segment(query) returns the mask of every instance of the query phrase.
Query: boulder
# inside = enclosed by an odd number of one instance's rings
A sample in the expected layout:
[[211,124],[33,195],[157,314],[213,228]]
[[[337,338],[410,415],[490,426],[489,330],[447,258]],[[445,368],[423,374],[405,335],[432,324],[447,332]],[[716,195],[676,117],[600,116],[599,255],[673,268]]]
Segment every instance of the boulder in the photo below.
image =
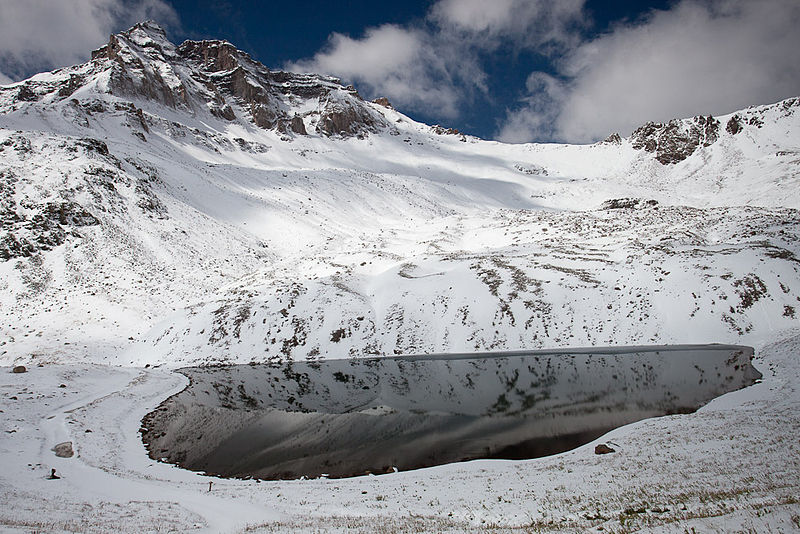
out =
[[595,447],[595,454],[599,455],[612,453],[616,452],[614,451],[616,450],[610,447],[606,444],[600,444]]
[[63,442],[56,445],[52,449],[55,453],[57,457],[66,458],[71,458],[74,454],[73,446],[71,441],[66,441],[68,442]]
[[13,367],[12,372],[15,373],[23,373],[27,372],[27,371],[26,367],[22,365],[18,365],[18,366]]

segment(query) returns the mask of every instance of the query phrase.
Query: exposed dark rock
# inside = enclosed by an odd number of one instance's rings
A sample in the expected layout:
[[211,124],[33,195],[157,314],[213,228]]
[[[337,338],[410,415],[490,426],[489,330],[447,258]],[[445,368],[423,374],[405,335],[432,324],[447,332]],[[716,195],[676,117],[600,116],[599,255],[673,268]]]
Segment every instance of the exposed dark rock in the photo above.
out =
[[34,215],[28,222],[32,235],[33,243],[36,249],[41,250],[50,250],[65,243],[67,233],[57,222],[49,218],[43,214],[39,213]]
[[751,273],[740,279],[734,281],[733,285],[740,298],[740,303],[737,309],[741,312],[753,306],[755,302],[769,294],[768,288],[757,274]]
[[133,114],[138,120],[139,125],[141,126],[144,131],[149,133],[149,127],[146,120],[144,116],[143,110],[139,108],[136,108]]
[[[116,97],[148,100],[193,114],[206,112],[226,121],[245,119],[264,129],[275,129],[285,134],[308,135],[302,117],[295,117],[296,106],[303,100],[317,99],[311,108],[322,108],[316,130],[325,135],[361,136],[374,131],[380,126],[388,126],[380,115],[364,102],[352,86],[344,86],[338,79],[326,76],[272,71],[228,42],[216,40],[186,41],[177,47],[169,41],[163,29],[153,22],[143,22],[128,30],[111,36],[106,45],[92,52],[92,61],[80,74],[66,73],[60,81],[42,89],[38,86],[30,87],[26,84],[14,89],[18,94],[16,100],[37,100],[37,95],[56,91],[60,97],[68,98],[96,72],[106,72],[108,77],[108,91]],[[150,126],[141,110],[123,102],[124,111],[130,114],[128,125],[149,132]],[[95,108],[74,98],[74,105],[88,114],[105,111],[101,103]],[[392,107],[386,98],[376,100],[381,105]]]
[[454,128],[445,128],[439,125],[435,125],[430,128],[432,132],[438,135],[458,135],[462,132]]
[[178,52],[181,57],[201,62],[203,70],[210,72],[228,71],[239,67],[242,55],[233,45],[225,41],[211,40],[206,40],[202,41],[186,41],[178,47]]
[[331,333],[331,341],[337,343],[343,338],[348,336],[347,335],[346,330],[342,328],[336,330]]
[[32,146],[30,140],[25,137],[18,132],[14,134],[1,143],[0,144],[0,153],[7,147],[13,148],[17,153],[26,153],[30,152]]
[[230,121],[236,120],[236,116],[233,110],[227,103],[224,107],[212,106],[210,109],[212,114],[220,118]]
[[654,207],[658,205],[658,201],[651,199],[646,201],[642,199],[634,198],[621,198],[619,199],[609,199],[602,204],[600,209],[606,210],[615,209],[633,209],[650,207]]
[[594,451],[596,455],[600,455],[612,453],[616,452],[615,449],[614,449],[610,447],[606,444],[600,444],[596,446]]
[[250,117],[257,126],[267,129],[275,128],[284,133],[308,135],[302,118],[292,114],[285,101],[286,96],[307,99],[325,99],[324,109],[318,122],[317,130],[326,135],[360,135],[376,129],[380,122],[370,111],[352,87],[343,87],[337,79],[322,76],[271,71],[228,43],[220,41],[187,41],[178,47],[177,53],[198,70],[197,76],[209,89],[218,101],[211,104],[212,112],[228,120],[235,120],[234,110],[225,101],[230,98],[249,113]]
[[290,129],[295,133],[302,135],[307,135],[307,133],[304,122],[303,122],[302,118],[296,115],[297,116],[293,117],[290,123]]
[[18,366],[13,367],[12,372],[18,374],[27,372],[27,371],[26,367],[22,365],[18,365]]
[[104,142],[97,139],[89,138],[83,138],[78,140],[76,144],[87,149],[87,151],[94,152],[98,153],[104,156],[109,156],[109,151],[107,146]]
[[66,83],[61,85],[58,91],[58,96],[65,97],[69,97],[79,88],[85,83],[84,77],[76,74],[70,74],[70,78]]
[[251,115],[254,123],[259,127],[265,129],[270,129],[277,125],[279,116],[276,112],[268,107],[261,104],[253,104],[251,107]]
[[248,141],[242,138],[236,137],[234,141],[242,151],[253,153],[265,153],[269,151],[270,147],[261,143],[253,142]]
[[621,137],[619,133],[613,133],[607,137],[602,143],[607,144],[620,145],[622,141]]
[[14,205],[7,210],[3,211],[2,227],[4,231],[0,238],[0,260],[5,261],[15,258],[24,257],[30,257],[42,250],[47,251],[59,246],[65,242],[68,234],[76,227],[90,226],[99,224],[99,220],[93,215],[80,205],[72,201],[61,201],[48,203],[37,207],[39,211],[30,216],[22,215],[16,212]]
[[515,164],[514,167],[516,170],[525,174],[530,175],[548,176],[548,171],[543,167],[538,165],[532,164],[522,165],[524,164]]
[[639,150],[643,149],[648,152],[655,152],[657,161],[665,165],[681,162],[693,154],[699,146],[708,147],[718,139],[720,121],[712,117],[697,116],[692,119],[682,120],[672,120],[665,124],[650,122],[639,128],[630,136],[633,148]]
[[66,226],[90,226],[99,224],[99,220],[77,203],[69,201],[58,203],[48,203],[43,210],[43,215],[51,221]]
[[52,449],[57,457],[65,458],[69,458],[74,456],[73,446],[71,441],[66,441],[68,442],[63,442],[56,445]]
[[26,84],[21,85],[18,91],[16,98],[19,101],[34,102],[38,100],[38,97],[35,92],[33,92],[28,83],[24,83]]
[[16,201],[14,197],[15,189],[18,178],[14,173],[8,170],[0,170],[0,228],[3,228],[16,222],[18,217],[15,210],[16,206]]
[[[82,109],[88,114],[90,115],[93,113],[101,113],[106,111],[106,106],[102,101],[98,100],[92,100],[88,101],[84,101],[79,103]],[[78,103],[75,99],[74,102]]]
[[362,135],[368,132],[376,130],[377,123],[374,117],[370,114],[366,108],[360,107],[355,107],[351,102],[331,102],[329,101],[321,114],[317,127],[318,132],[328,136],[337,135],[345,136],[356,135]]
[[394,109],[390,102],[389,101],[386,97],[379,97],[372,101],[374,103],[389,109]]
[[[158,102],[173,108],[180,106],[189,107],[188,92],[182,81],[173,87],[165,81],[160,70],[151,64],[150,59],[170,66],[169,60],[174,54],[174,47],[167,39],[164,30],[154,23],[147,22],[136,25],[131,29],[116,35],[111,35],[108,44],[92,53],[92,60],[99,61],[105,59],[112,61],[113,65],[109,79],[109,86],[111,93],[117,96],[137,96]],[[140,45],[134,34],[144,33],[148,38]],[[143,61],[139,56],[145,56],[148,61]]]
[[5,261],[13,258],[22,257],[28,257],[35,253],[37,248],[24,237],[19,238],[12,233],[7,233],[4,235],[0,236],[0,260]]
[[743,126],[741,121],[741,117],[739,115],[735,115],[726,123],[726,131],[734,136],[743,130]]

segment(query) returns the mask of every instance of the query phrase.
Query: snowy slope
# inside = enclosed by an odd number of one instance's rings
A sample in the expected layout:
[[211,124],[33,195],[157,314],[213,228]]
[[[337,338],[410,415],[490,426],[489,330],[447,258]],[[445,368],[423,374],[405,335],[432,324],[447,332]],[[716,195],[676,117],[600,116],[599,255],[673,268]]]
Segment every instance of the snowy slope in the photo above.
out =
[[[147,22],[112,38],[89,63],[44,74],[0,89],[0,171],[3,217],[0,251],[1,362],[84,361],[130,364],[237,362],[392,354],[654,342],[750,342],[797,323],[800,277],[797,270],[800,193],[800,99],[749,109],[726,116],[646,125],[626,140],[615,136],[595,145],[508,145],[485,141],[417,123],[389,107],[365,101],[332,78],[270,71],[227,43],[216,41],[169,43],[160,27]],[[642,199],[638,202],[606,202],[622,198]]]

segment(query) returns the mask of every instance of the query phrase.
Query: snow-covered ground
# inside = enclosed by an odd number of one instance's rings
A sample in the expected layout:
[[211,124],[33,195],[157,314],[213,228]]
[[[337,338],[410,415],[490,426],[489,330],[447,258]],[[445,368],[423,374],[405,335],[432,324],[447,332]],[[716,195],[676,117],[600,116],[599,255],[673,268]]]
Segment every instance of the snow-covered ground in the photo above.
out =
[[[43,365],[23,374],[0,373],[0,408],[4,412],[0,445],[4,465],[0,473],[0,524],[5,531],[90,532],[240,531],[255,532],[364,532],[581,531],[628,532],[654,529],[663,532],[784,532],[800,528],[800,507],[797,490],[800,485],[800,331],[780,333],[781,341],[758,349],[755,364],[764,374],[762,383],[721,397],[695,413],[646,420],[614,430],[596,442],[557,456],[525,461],[482,460],[385,475],[332,480],[269,481],[216,479],[148,459],[138,434],[141,418],[167,396],[185,387],[185,377],[165,370],[85,365]],[[76,455],[71,458],[57,458],[50,448],[63,441],[72,441]],[[617,453],[599,456],[592,449],[599,442],[611,443]],[[47,479],[53,467],[62,479]]]
[[[27,364],[28,374],[2,373],[0,528],[54,531],[262,530],[465,531],[490,527],[623,532],[653,526],[666,530],[783,531],[798,527],[798,372],[800,283],[800,98],[715,117],[678,120],[591,145],[503,145],[433,128],[358,95],[329,77],[270,72],[224,42],[202,42],[174,47],[160,30],[147,23],[112,38],[92,61],[0,88],[0,365]],[[643,421],[610,433],[618,453],[596,457],[590,445],[556,457],[524,462],[481,461],[376,477],[286,482],[214,480],[149,460],[137,432],[142,416],[184,385],[185,378],[169,370],[179,366],[442,352],[705,342],[754,345],[764,382],[713,402],[698,413]],[[57,459],[50,448],[73,440],[77,456]],[[64,477],[47,481],[51,467]]]

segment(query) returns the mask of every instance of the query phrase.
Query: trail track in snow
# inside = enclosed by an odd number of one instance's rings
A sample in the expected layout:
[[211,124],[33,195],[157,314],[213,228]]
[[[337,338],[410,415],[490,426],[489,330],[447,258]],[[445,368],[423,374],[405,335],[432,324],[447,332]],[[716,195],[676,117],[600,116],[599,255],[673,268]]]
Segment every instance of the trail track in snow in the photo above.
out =
[[[8,527],[56,529],[85,532],[129,532],[205,530],[209,532],[226,532],[256,521],[273,520],[281,516],[242,500],[235,500],[209,492],[206,478],[150,460],[146,455],[138,433],[141,417],[167,395],[186,387],[183,375],[155,370],[128,368],[54,366],[31,369],[23,375],[8,374],[16,384],[3,384],[3,390],[22,388],[14,402],[15,413],[24,414],[3,437],[4,472],[2,476],[3,494],[6,499],[14,499],[16,504],[6,510],[0,524]],[[76,454],[71,458],[57,458],[51,448],[63,441],[71,441]],[[56,469],[59,480],[47,480],[51,467]],[[36,387],[21,385],[35,376]]]

